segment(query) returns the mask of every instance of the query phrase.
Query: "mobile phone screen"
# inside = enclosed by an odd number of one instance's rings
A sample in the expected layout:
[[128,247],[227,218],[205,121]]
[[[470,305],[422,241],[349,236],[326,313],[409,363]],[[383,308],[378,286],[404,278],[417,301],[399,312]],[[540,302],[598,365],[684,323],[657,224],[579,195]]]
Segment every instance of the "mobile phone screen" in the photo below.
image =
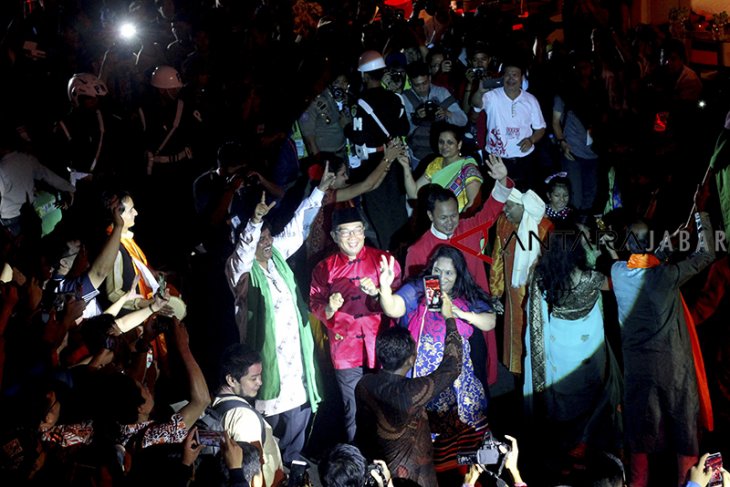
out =
[[708,486],[723,486],[722,466],[723,468],[722,456],[720,452],[709,455],[704,466],[711,471],[712,475]]
[[222,432],[217,431],[199,430],[197,432],[198,439],[198,443],[202,445],[219,447],[223,436]]
[[440,311],[442,302],[440,283],[438,276],[433,275],[429,276],[425,276],[424,280],[425,296],[428,311]]

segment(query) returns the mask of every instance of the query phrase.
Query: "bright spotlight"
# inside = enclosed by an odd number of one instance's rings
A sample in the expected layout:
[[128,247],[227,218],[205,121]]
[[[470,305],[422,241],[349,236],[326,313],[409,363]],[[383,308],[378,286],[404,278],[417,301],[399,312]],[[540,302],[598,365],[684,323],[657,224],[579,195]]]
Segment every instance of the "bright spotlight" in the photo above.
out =
[[137,29],[134,24],[129,22],[124,22],[126,23],[121,24],[119,29],[119,33],[122,39],[126,40],[130,40],[134,38],[137,34]]

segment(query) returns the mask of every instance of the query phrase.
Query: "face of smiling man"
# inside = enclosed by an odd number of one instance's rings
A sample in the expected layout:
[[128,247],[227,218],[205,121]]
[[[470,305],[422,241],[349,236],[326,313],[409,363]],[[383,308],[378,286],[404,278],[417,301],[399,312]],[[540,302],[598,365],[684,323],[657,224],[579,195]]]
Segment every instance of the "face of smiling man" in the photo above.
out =
[[261,232],[260,238],[256,248],[255,257],[258,262],[265,264],[271,259],[272,255],[273,238],[269,229],[265,227]]
[[337,244],[341,252],[346,255],[349,259],[355,259],[364,246],[365,238],[365,228],[363,222],[341,223],[332,233],[333,238]]

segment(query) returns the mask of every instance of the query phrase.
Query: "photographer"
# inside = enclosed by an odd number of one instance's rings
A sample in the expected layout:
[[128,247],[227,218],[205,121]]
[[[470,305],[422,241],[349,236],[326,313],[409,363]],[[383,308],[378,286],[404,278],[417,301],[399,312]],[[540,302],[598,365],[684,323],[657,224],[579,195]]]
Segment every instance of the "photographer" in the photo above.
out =
[[[378,335],[376,343],[376,355],[383,368],[382,372],[364,376],[355,389],[357,404],[357,442],[369,457],[384,457],[389,467],[396,475],[408,478],[424,486],[438,485],[433,460],[433,448],[430,436],[431,432],[426,406],[454,383],[462,369],[463,341],[457,329],[452,301],[447,293],[443,293],[441,313],[446,325],[446,335],[443,347],[443,358],[437,368],[428,375],[412,379],[406,378],[406,374],[413,369],[416,359],[416,345],[408,330],[401,328],[386,329]],[[380,290],[382,307],[396,299],[390,288],[394,275],[392,256],[389,263],[384,256],[380,274]]]
[[476,93],[479,98],[488,90],[483,85],[483,81],[492,81],[499,76],[494,73],[492,67],[494,58],[489,47],[485,43],[478,42],[471,50],[469,57],[469,66],[465,73],[465,77],[466,81],[462,106],[465,112],[468,113],[472,107],[471,99]]
[[[502,443],[498,446],[500,453],[505,456],[503,465],[511,475],[513,481],[511,485],[514,487],[527,487],[527,484],[523,481],[517,465],[519,453],[517,441],[513,436],[504,435],[512,444],[508,447]],[[474,487],[481,476],[485,471],[485,467],[478,463],[472,465],[465,477],[463,487]],[[503,480],[497,476],[497,485],[501,486],[505,485]],[[495,473],[491,475],[496,477]]]
[[417,165],[419,161],[433,152],[431,145],[431,128],[435,121],[444,121],[463,128],[467,122],[467,116],[460,107],[456,98],[445,88],[431,84],[431,77],[429,68],[424,62],[417,62],[408,66],[408,75],[411,80],[412,88],[407,90],[403,94],[405,108],[410,124],[408,143],[413,151],[414,156],[413,167]]
[[393,478],[385,463],[381,460],[376,460],[368,465],[365,458],[357,447],[347,444],[338,444],[328,452],[318,466],[318,471],[323,487],[393,487]]

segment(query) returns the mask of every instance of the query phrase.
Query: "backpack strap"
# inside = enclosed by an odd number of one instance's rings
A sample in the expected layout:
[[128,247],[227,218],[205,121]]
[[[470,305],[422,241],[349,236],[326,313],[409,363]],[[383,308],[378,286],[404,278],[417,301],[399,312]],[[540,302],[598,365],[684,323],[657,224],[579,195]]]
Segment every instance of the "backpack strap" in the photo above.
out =
[[260,423],[261,433],[261,446],[263,450],[266,434],[265,425],[265,421],[262,415],[249,403],[244,399],[234,394],[222,394],[218,397],[225,398],[233,398],[221,402],[212,408],[220,419],[228,412],[237,408],[246,408],[254,412]]
[[415,93],[410,90],[407,90],[403,92],[403,94],[408,100],[410,102],[414,109],[416,109],[420,106],[421,102],[415,94]]
[[446,109],[453,104],[456,103],[456,98],[452,95],[439,103],[440,107]]

